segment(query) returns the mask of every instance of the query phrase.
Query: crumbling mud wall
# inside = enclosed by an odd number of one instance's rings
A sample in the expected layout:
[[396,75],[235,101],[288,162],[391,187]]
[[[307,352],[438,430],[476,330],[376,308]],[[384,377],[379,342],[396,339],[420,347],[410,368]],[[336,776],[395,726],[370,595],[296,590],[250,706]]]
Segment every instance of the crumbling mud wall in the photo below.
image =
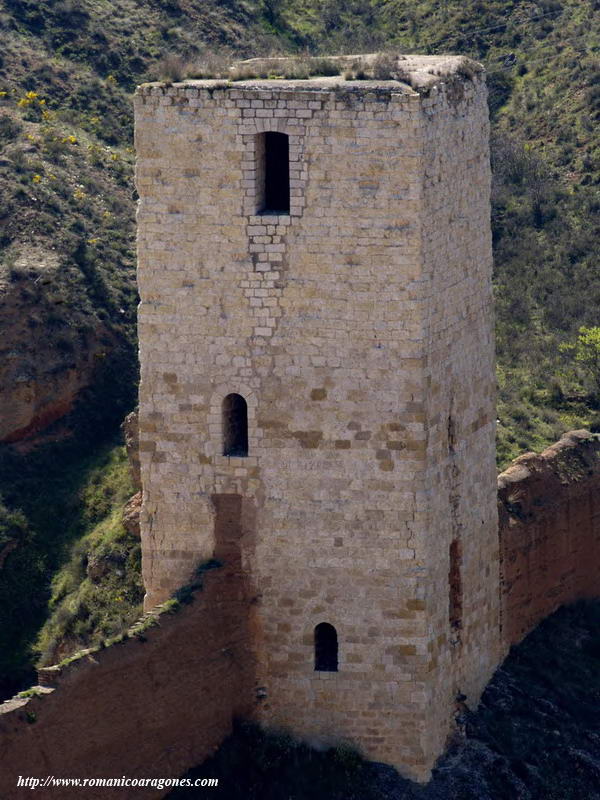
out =
[[[253,675],[245,588],[236,569],[219,568],[203,574],[203,589],[175,614],[162,613],[158,625],[133,638],[84,657],[59,670],[44,671],[43,681],[55,679],[44,695],[12,700],[0,706],[0,797],[13,800],[32,796],[32,788],[17,786],[19,776],[87,778],[116,777],[178,777],[208,757],[231,731],[233,717],[250,715],[253,693]],[[87,799],[113,797],[141,800],[163,797],[167,789],[38,788],[33,792],[38,800],[83,797]]]
[[518,458],[498,479],[498,496],[501,584],[501,616],[502,636],[506,648],[518,642],[542,620],[560,606],[580,599],[600,596],[600,437],[585,431],[575,431],[564,435],[559,441],[540,454],[526,454]]

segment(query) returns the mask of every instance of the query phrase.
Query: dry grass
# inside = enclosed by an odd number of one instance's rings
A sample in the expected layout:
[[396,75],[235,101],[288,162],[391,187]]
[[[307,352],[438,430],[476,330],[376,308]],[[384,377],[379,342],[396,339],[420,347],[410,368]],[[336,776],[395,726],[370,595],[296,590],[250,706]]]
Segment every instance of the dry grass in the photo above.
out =
[[228,69],[227,76],[231,81],[262,79],[303,80],[317,76],[333,76],[340,75],[343,64],[338,59],[332,58],[316,57],[305,54],[294,58],[276,57],[257,58],[235,63]]
[[178,55],[170,54],[163,58],[157,68],[157,77],[168,84],[186,79],[219,79],[231,81],[241,81],[258,79],[277,80],[304,80],[314,77],[328,77],[339,76],[346,80],[397,80],[409,82],[408,71],[401,68],[400,63],[403,57],[394,52],[382,52],[373,59],[356,58],[352,59],[343,56],[331,57],[321,57],[305,54],[293,57],[271,56],[232,62],[231,53],[207,51],[202,57],[191,62]]

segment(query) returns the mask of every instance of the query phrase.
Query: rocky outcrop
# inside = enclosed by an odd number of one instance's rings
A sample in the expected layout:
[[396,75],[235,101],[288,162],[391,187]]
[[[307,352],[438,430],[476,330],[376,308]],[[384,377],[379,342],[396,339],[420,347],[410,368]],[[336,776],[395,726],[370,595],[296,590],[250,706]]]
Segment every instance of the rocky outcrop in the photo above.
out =
[[142,501],[142,488],[140,471],[138,414],[137,410],[127,415],[121,426],[128,458],[133,485],[138,490],[136,494],[132,496],[123,509],[122,520],[123,525],[129,533],[139,539],[141,537],[140,530],[140,516]]
[[137,409],[126,416],[121,426],[124,438],[125,446],[130,466],[133,484],[138,491],[142,489],[141,481],[139,452],[139,437],[138,414]]
[[127,532],[139,539],[141,535],[140,532],[140,514],[142,502],[142,493],[140,490],[127,502],[123,509],[122,522]]
[[14,443],[30,438],[70,412],[80,391],[91,383],[95,368],[109,343],[102,327],[85,306],[85,288],[79,287],[84,299],[73,297],[78,288],[75,279],[71,280],[55,252],[38,248],[28,248],[9,265],[0,265],[0,416],[0,442]]

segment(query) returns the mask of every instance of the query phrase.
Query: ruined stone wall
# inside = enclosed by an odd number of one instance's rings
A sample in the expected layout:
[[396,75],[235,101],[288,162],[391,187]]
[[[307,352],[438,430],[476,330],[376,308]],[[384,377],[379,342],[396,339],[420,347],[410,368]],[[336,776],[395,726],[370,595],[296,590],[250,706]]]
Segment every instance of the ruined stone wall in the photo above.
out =
[[526,454],[517,459],[498,477],[498,496],[501,572],[502,636],[505,649],[517,643],[544,618],[562,605],[584,598],[600,596],[600,438],[585,431],[576,431],[565,435],[560,441],[540,454]]
[[[160,601],[185,578],[198,559],[211,556],[223,513],[239,520],[244,567],[256,591],[257,675],[263,698],[257,718],[314,739],[348,738],[373,758],[393,763],[413,777],[424,778],[442,748],[453,706],[452,687],[432,691],[441,651],[448,648],[448,568],[436,566],[449,546],[450,501],[446,490],[438,503],[427,482],[445,470],[439,450],[452,389],[438,389],[448,362],[455,380],[464,473],[462,519],[465,544],[485,532],[468,564],[493,555],[488,545],[495,513],[490,381],[489,249],[486,212],[489,192],[483,83],[456,78],[466,85],[464,98],[450,97],[442,90],[435,102],[393,83],[370,85],[313,81],[141,88],[136,102],[139,208],[140,350],[141,354],[140,441],[145,501],[142,536],[147,605]],[[268,130],[289,134],[291,191],[290,214],[258,214],[262,162],[259,135]],[[248,402],[249,457],[222,456],[221,401],[234,391]],[[339,672],[314,671],[314,628],[323,621],[335,626],[339,639]],[[490,661],[481,650],[469,674],[478,687],[486,680]],[[448,340],[473,323],[477,329],[460,340],[468,351],[448,353]],[[475,199],[482,206],[470,222],[462,219]],[[427,108],[435,109],[441,121],[433,134]],[[471,582],[478,596],[468,609],[484,599],[481,580]],[[482,506],[476,525],[470,503]],[[434,183],[448,193],[442,205]],[[494,614],[491,600],[484,625]],[[432,189],[423,185],[430,169]],[[485,587],[493,593],[492,571]],[[492,491],[480,488],[488,477]]]
[[[499,614],[495,444],[495,391],[490,206],[489,127],[484,85],[457,81],[446,86],[443,93],[434,87],[430,97],[423,100],[424,172],[423,254],[426,307],[425,327],[427,450],[426,488],[430,513],[422,526],[426,549],[424,580],[429,624],[434,633],[430,645],[428,750],[439,752],[444,746],[456,695],[463,694],[474,708],[500,657],[498,629]],[[450,591],[454,593],[454,610],[451,622]]]
[[[174,615],[162,614],[160,624],[138,637],[94,653],[68,665],[54,679],[55,690],[43,696],[8,702],[0,706],[0,797],[13,800],[34,796],[46,800],[68,797],[89,799],[110,797],[147,799],[164,797],[166,790],[132,788],[119,790],[103,788],[70,789],[17,787],[18,776],[99,778],[103,777],[156,778],[178,777],[207,758],[230,732],[233,716],[251,714],[254,679],[250,652],[246,592],[238,573],[217,568],[205,574],[203,590],[196,593],[194,601]],[[53,672],[45,670],[46,681]]]

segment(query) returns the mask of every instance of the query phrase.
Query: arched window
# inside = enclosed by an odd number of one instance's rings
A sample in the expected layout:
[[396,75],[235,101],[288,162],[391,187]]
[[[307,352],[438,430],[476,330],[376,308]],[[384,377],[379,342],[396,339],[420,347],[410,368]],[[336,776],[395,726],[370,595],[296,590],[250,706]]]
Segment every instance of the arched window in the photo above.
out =
[[247,403],[241,395],[233,393],[224,398],[222,409],[223,421],[223,455],[228,456],[244,457],[248,455],[248,436]]
[[337,633],[335,627],[328,623],[324,622],[317,625],[314,631],[315,653],[315,671],[338,671],[338,646]]
[[289,138],[287,134],[276,132],[267,132],[259,135],[257,150],[257,168],[259,185],[258,190],[258,201],[259,211],[266,212],[277,212],[283,214],[289,213],[290,207],[290,185]]

